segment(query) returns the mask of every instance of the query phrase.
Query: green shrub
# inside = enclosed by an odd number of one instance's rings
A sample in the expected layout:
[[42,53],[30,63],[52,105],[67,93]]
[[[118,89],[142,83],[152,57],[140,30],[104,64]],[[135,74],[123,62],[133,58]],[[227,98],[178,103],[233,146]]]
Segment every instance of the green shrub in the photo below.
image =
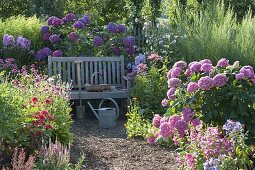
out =
[[255,19],[251,17],[251,14],[248,14],[243,21],[239,24],[235,18],[233,10],[229,9],[225,11],[224,6],[222,2],[219,2],[208,5],[206,9],[199,12],[194,13],[192,19],[190,19],[189,15],[186,11],[179,8],[176,9],[177,14],[176,23],[176,27],[175,32],[182,35],[187,35],[187,39],[183,39],[177,42],[177,46],[179,51],[179,57],[184,58],[189,61],[198,60],[205,58],[209,58],[215,62],[224,56],[228,56],[231,62],[238,60],[245,64],[255,64],[255,53],[254,48],[252,48],[255,44],[255,35],[254,33]]
[[[34,16],[35,17],[31,17],[27,18],[23,16],[18,16],[14,17],[11,17],[5,20],[0,20],[0,37],[4,37],[2,36],[5,34],[10,34],[16,37],[20,35],[27,39],[31,40],[31,48],[35,50],[37,50],[42,47],[41,34],[40,29],[43,24],[39,19]],[[1,39],[0,41],[2,45],[2,38]],[[12,57],[14,56],[10,56],[8,57]]]
[[38,75],[35,70],[29,75],[24,67],[21,74],[16,79],[10,80],[6,80],[2,75],[0,78],[0,102],[1,106],[0,111],[0,134],[6,147],[12,149],[16,147],[25,147],[32,150],[40,147],[41,138],[49,139],[47,138],[57,138],[62,143],[68,144],[72,138],[72,134],[70,132],[70,127],[72,122],[69,114],[71,110],[68,97],[69,89],[68,85],[63,84],[58,81],[55,84],[51,79],[47,79],[47,76]]

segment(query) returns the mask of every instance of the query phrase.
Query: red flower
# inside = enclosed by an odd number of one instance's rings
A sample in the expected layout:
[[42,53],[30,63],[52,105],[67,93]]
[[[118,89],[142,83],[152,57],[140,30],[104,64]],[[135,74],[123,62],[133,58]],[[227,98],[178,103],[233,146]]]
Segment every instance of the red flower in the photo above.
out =
[[41,125],[41,122],[39,120],[35,120],[31,122],[33,123],[33,125],[37,127]]
[[46,130],[54,129],[53,128],[53,126],[51,125],[45,125]]
[[33,97],[31,100],[32,103],[36,104],[38,102],[38,98],[37,97]]
[[50,121],[54,119],[54,117],[53,116],[49,114],[47,118],[49,119],[47,120],[51,120]]
[[45,115],[47,115],[45,116],[49,115],[49,112],[47,110],[43,110],[39,112],[39,116],[40,114]]
[[51,104],[52,102],[52,100],[50,99],[46,99],[45,102],[47,104]]

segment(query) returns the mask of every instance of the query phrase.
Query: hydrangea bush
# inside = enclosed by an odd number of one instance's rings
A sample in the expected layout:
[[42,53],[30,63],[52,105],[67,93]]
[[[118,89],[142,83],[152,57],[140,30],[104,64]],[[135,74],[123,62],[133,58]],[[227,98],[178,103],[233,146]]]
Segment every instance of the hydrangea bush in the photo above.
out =
[[47,21],[47,25],[41,27],[42,40],[46,43],[46,48],[39,50],[36,55],[38,61],[43,60],[49,55],[52,55],[56,57],[67,56],[109,56],[125,54],[132,56],[135,52],[135,38],[132,36],[127,36],[127,31],[126,27],[122,24],[117,24],[113,22],[109,22],[107,26],[103,27],[96,25],[96,22],[93,22],[89,14],[79,17],[73,13],[69,13],[62,18],[51,16]]
[[240,67],[238,60],[232,65],[230,65],[228,60],[224,58],[218,61],[215,67],[210,60],[206,59],[199,61],[195,61],[188,64],[183,61],[179,61],[174,64],[172,69],[167,73],[168,83],[168,87],[167,98],[162,101],[162,104],[169,107],[166,115],[180,114],[184,108],[190,108],[196,117],[201,119],[206,123],[216,126],[222,127],[225,122],[229,119],[235,120],[240,122],[245,125],[245,130],[248,130],[249,138],[248,143],[254,143],[255,131],[254,133],[255,124],[254,120],[255,116],[255,76],[253,67],[247,66]]
[[24,65],[21,70],[17,70],[16,76],[13,75],[12,79],[7,78],[1,73],[0,80],[0,135],[6,148],[11,150],[16,147],[24,147],[31,151],[40,147],[41,139],[56,138],[62,143],[68,144],[73,136],[70,132],[70,127],[72,122],[70,114],[71,109],[69,103],[69,96],[70,86],[52,78],[38,74],[38,73],[33,64],[29,71]]

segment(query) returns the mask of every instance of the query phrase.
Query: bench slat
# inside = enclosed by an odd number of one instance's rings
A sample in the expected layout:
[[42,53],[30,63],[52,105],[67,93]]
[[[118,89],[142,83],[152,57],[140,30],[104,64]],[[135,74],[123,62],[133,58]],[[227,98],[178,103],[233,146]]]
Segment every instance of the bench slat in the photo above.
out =
[[120,85],[121,84],[120,81],[120,62],[116,62],[117,68],[116,67],[117,71],[117,84]]
[[116,84],[116,80],[115,73],[116,71],[115,66],[115,62],[112,62],[112,84]]
[[85,69],[86,79],[86,83],[90,84],[88,83],[90,83],[89,80],[89,66],[87,60],[85,63]]
[[72,79],[73,85],[74,87],[78,85],[77,84],[75,80],[76,80],[75,77],[75,64],[76,63],[72,62]]
[[67,62],[67,67],[68,77],[68,81],[66,82],[71,83],[71,71],[70,62]]
[[94,78],[95,84],[98,84],[98,75],[99,77],[98,73],[95,73],[98,72],[97,63],[97,61],[94,61],[94,71],[95,75],[94,73]]
[[121,58],[119,57],[52,57],[52,62],[57,62],[59,61],[64,62],[62,61],[68,62],[81,61],[85,62],[83,61],[108,61],[106,62],[111,61],[121,61]]
[[62,79],[65,83],[66,81],[66,62],[61,63],[63,64],[63,79]]
[[111,65],[110,64],[112,63],[108,62],[107,61],[108,74],[108,84],[112,84],[111,79]]
[[81,85],[83,86],[85,84],[84,81],[85,78],[84,73],[84,62],[82,62],[81,65]]
[[88,62],[90,63],[90,73],[89,71],[90,75],[89,73],[90,84],[94,84],[94,81],[93,83],[91,79],[93,72],[94,74],[93,67],[93,62],[92,61]]
[[99,83],[102,84],[103,84],[103,80],[102,75],[103,77],[102,66],[102,62],[100,60],[99,65],[99,72],[102,76],[99,77]]
[[103,61],[103,72],[104,76],[103,74],[104,84],[107,84],[108,79],[107,78],[107,72],[106,67],[106,63],[107,62]]

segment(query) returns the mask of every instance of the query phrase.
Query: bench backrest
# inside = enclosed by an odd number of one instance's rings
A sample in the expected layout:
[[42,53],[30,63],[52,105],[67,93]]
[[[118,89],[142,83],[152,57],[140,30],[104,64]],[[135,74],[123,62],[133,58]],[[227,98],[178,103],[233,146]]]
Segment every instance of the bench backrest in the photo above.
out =
[[49,76],[56,75],[60,75],[62,80],[62,81],[70,83],[72,82],[72,86],[75,88],[78,88],[77,67],[77,61],[81,61],[81,67],[80,71],[81,79],[81,84],[83,85],[87,83],[91,84],[91,77],[93,73],[98,72],[103,76],[96,74],[93,79],[93,84],[109,84],[113,85],[117,87],[124,87],[125,83],[123,79],[124,74],[124,56],[116,57],[54,57],[48,56],[48,66]]

